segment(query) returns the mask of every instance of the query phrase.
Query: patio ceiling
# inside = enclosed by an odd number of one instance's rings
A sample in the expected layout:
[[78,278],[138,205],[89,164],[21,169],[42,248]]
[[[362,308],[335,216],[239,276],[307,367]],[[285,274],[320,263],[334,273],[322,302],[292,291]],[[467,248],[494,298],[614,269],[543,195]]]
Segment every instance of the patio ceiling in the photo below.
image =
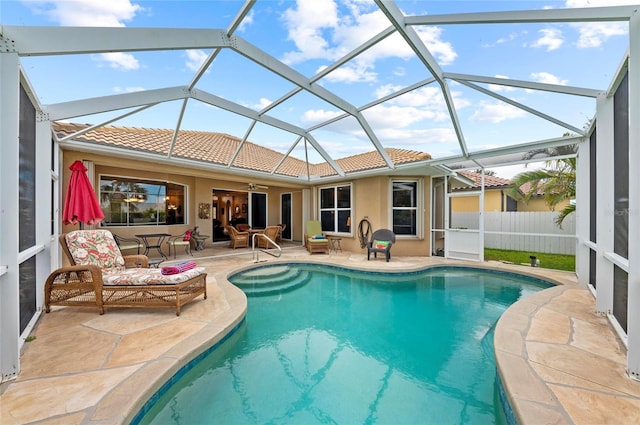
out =
[[[48,120],[90,123],[89,127],[75,136],[105,125],[149,127],[161,116],[159,127],[173,129],[172,148],[161,158],[166,161],[186,161],[174,156],[173,145],[184,129],[233,134],[242,141],[227,164],[197,163],[200,167],[247,173],[233,164],[244,143],[254,143],[282,153],[269,176],[276,178],[310,182],[325,178],[307,172],[295,177],[278,175],[277,168],[289,156],[314,164],[327,163],[333,170],[333,179],[356,175],[344,171],[336,159],[375,150],[385,164],[376,173],[406,173],[420,167],[424,174],[443,174],[453,170],[521,163],[524,151],[580,143],[587,132],[595,112],[596,97],[606,92],[617,69],[622,66],[629,41],[627,35],[601,59],[594,52],[581,64],[554,64],[554,69],[565,69],[564,80],[556,84],[502,77],[499,66],[521,62],[526,66],[518,73],[529,77],[549,63],[528,62],[523,48],[522,57],[506,56],[498,63],[487,64],[461,60],[461,66],[444,56],[433,32],[445,29],[458,44],[473,47],[471,37],[482,37],[485,27],[538,31],[552,25],[627,22],[638,6],[428,14],[408,13],[412,2],[375,0],[368,16],[384,17],[383,28],[362,36],[363,42],[333,59],[317,59],[308,63],[293,60],[276,47],[270,33],[283,25],[277,20],[292,10],[292,2],[249,1],[224,3],[237,9],[224,28],[95,27],[3,25],[0,30],[4,51],[16,51],[23,61],[23,73]],[[149,70],[150,75],[162,74],[162,82],[130,92],[111,94],[118,75],[76,66],[79,59],[114,53],[137,55],[167,70]],[[393,72],[377,75],[367,83],[378,86],[366,96],[347,91],[349,83],[337,82],[337,75],[355,71],[361,72],[355,84],[367,84],[362,75],[372,70],[364,66],[366,57],[390,46],[410,53],[399,58]],[[500,117],[486,123],[477,118],[478,111],[489,104],[517,112],[522,131],[514,132]],[[430,153],[430,159],[414,163],[412,168],[398,168],[385,148],[398,148]],[[190,73],[172,68],[176,53],[203,52],[198,68]],[[587,79],[589,61],[609,61],[608,73]],[[97,148],[70,136],[58,141],[64,147],[88,150]],[[85,73],[96,72],[95,87],[72,86]],[[408,114],[419,111],[423,114],[408,127],[401,127]],[[421,104],[415,110],[404,107],[413,96],[418,103],[429,97],[430,105]],[[217,79],[234,74],[234,86],[216,84]],[[111,154],[140,155],[120,147],[108,150]],[[383,119],[398,123],[398,131],[378,124]],[[489,75],[477,75],[475,68],[497,70]],[[565,81],[586,81],[590,85],[572,86]],[[221,2],[203,2],[214,12]],[[91,94],[85,98],[67,98],[81,92]],[[467,49],[459,47],[455,54],[463,56]],[[459,10],[460,2],[436,2],[453,4]],[[316,111],[316,119],[304,119]],[[101,84],[101,78],[109,78],[108,84]]]

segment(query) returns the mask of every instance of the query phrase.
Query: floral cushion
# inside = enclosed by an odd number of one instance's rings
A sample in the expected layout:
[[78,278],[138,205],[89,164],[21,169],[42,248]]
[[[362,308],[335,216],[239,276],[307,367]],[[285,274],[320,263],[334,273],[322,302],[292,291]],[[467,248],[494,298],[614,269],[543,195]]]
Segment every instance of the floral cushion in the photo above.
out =
[[187,271],[170,275],[163,275],[160,269],[154,268],[131,268],[118,272],[103,272],[103,282],[105,286],[112,285],[118,285],[122,286],[131,285],[160,285],[164,284],[168,285],[179,284],[206,272],[203,267],[197,267]]
[[68,233],[65,237],[66,244],[76,265],[94,265],[100,267],[103,271],[107,270],[110,272],[125,270],[125,261],[110,231],[106,230],[76,230]]

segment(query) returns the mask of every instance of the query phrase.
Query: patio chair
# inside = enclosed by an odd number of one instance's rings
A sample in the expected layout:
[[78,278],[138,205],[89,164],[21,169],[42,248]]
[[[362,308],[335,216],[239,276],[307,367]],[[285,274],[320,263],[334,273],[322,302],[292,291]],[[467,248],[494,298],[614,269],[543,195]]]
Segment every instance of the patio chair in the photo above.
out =
[[329,241],[323,234],[320,221],[314,220],[307,221],[305,237],[304,235],[305,246],[310,253],[329,253]]
[[54,270],[46,280],[44,288],[45,310],[49,314],[51,306],[96,306],[102,315],[107,307],[175,308],[176,315],[180,315],[181,306],[202,294],[206,300],[206,273],[204,267],[195,267],[186,271],[170,275],[164,275],[161,269],[148,268],[148,258],[144,255],[122,255],[110,231],[99,229],[97,230],[77,230],[60,236],[59,241],[63,250],[71,265]]
[[385,255],[386,260],[388,263],[391,257],[390,251],[393,244],[396,240],[396,236],[392,230],[386,229],[381,229],[374,231],[369,242],[367,242],[367,260],[370,260],[370,255],[373,251],[375,259],[377,256],[378,252],[386,254]]
[[229,247],[233,249],[240,248],[245,248],[249,246],[250,235],[249,232],[241,232],[231,225],[225,226],[231,239]]
[[135,249],[137,252],[137,254],[140,254],[140,249],[144,246],[140,240],[140,239],[134,237],[132,238],[127,238],[123,237],[113,234],[113,237],[120,250],[120,251],[131,250]]
[[[275,242],[278,235],[280,231],[280,226],[267,226],[264,231],[263,234],[276,243]],[[275,245],[268,240],[262,237],[257,237],[257,247],[266,249],[275,248]]]
[[169,257],[171,254],[171,250],[173,247],[174,259],[176,258],[177,250],[178,247],[183,247],[186,254],[193,256],[191,251],[192,237],[193,230],[186,230],[183,234],[175,236],[170,236],[166,242],[169,248]]
[[282,240],[282,234],[286,228],[286,224],[278,224],[278,225],[280,228],[280,230],[277,235],[276,238],[275,242],[279,244]]

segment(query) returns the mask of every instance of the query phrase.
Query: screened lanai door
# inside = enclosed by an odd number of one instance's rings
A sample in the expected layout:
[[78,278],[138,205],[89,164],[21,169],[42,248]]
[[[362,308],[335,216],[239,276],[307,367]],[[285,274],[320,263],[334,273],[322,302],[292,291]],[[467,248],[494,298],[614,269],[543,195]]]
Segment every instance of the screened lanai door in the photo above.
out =
[[[452,192],[452,185],[456,185],[451,179],[444,177],[441,184],[434,183],[433,190],[434,208],[433,212],[434,222],[433,242],[436,249],[436,254],[440,254],[441,250],[446,258],[479,261],[484,261],[483,212],[483,191],[466,191]],[[436,228],[435,224],[444,225]],[[444,235],[444,241],[441,240]]]

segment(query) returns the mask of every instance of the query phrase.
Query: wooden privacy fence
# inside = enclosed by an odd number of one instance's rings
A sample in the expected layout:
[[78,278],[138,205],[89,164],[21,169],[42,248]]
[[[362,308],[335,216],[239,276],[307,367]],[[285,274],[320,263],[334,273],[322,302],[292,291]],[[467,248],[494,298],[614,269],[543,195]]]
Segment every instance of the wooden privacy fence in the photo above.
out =
[[[559,212],[486,212],[485,217],[485,226],[484,247],[488,248],[575,255],[575,214],[571,214],[565,219],[561,228],[554,224]],[[451,213],[451,228],[479,229],[479,213]]]

